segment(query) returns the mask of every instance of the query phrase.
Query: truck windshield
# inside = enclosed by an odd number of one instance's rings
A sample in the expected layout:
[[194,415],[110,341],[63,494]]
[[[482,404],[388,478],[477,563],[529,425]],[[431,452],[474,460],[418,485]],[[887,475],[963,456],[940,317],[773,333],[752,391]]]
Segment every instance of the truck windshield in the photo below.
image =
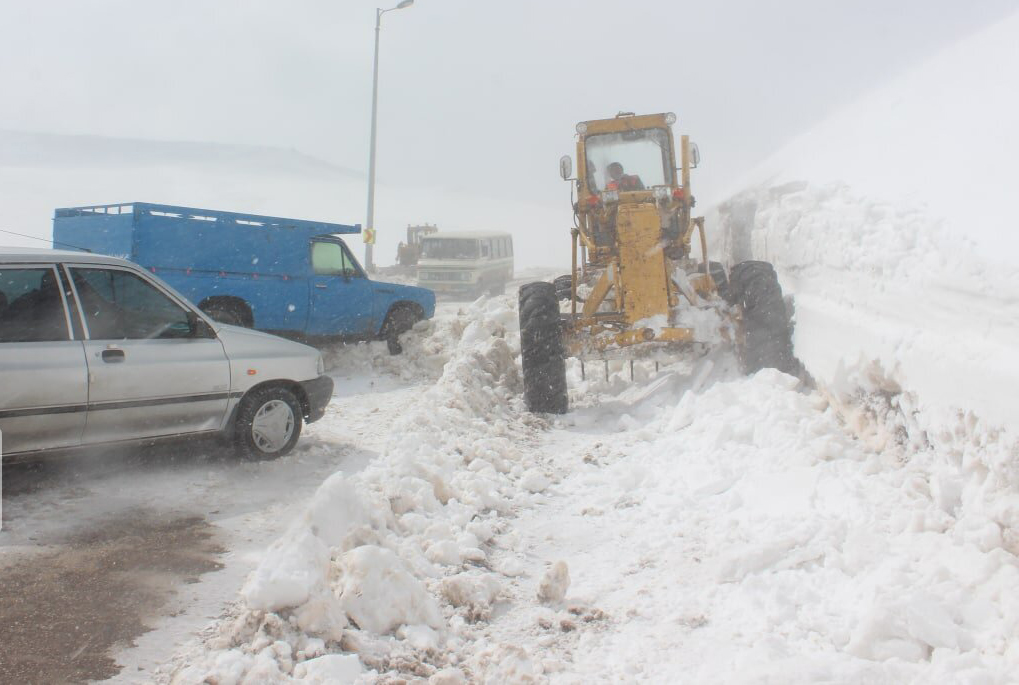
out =
[[429,259],[476,259],[479,255],[479,248],[478,241],[474,239],[450,238],[427,238],[422,241],[422,258]]
[[[588,166],[587,179],[589,189],[593,192],[599,192],[605,189],[636,190],[659,185],[670,185],[672,181],[672,168],[668,132],[664,129],[657,128],[593,135],[586,138],[585,147]],[[622,183],[619,175],[627,177]]]

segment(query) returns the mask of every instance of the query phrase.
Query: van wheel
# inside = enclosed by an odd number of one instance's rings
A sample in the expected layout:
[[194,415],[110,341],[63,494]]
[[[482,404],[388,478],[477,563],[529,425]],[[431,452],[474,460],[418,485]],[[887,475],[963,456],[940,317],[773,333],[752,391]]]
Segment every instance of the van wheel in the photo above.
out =
[[265,387],[249,392],[241,401],[235,425],[234,446],[238,456],[253,461],[276,459],[290,452],[299,438],[303,423],[301,404],[292,392],[282,387]]
[[398,338],[408,331],[419,321],[423,318],[417,311],[409,307],[404,306],[391,310],[383,327],[382,337],[386,340],[389,353],[396,356],[403,352],[403,347]]

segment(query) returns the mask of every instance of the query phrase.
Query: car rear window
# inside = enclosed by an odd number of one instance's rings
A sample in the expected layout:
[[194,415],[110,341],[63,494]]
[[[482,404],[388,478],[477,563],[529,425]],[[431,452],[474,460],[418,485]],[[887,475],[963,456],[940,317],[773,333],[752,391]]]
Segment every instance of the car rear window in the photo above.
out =
[[53,341],[70,339],[64,305],[55,270],[51,267],[25,268],[0,267],[0,343]]

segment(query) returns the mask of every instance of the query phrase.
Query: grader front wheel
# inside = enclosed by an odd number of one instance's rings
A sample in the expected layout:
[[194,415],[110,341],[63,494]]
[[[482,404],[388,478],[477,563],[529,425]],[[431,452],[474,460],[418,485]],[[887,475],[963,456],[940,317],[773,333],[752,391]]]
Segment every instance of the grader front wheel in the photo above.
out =
[[568,400],[564,352],[560,322],[559,306],[554,283],[538,282],[524,285],[519,289],[519,309],[521,357],[526,405],[531,412],[563,414],[568,410]]

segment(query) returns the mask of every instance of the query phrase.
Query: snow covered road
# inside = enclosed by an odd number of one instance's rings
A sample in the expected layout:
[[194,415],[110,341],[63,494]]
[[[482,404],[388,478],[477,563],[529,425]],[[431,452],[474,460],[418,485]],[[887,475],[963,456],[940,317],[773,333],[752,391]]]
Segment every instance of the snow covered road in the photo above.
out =
[[1014,534],[1019,498],[1001,479],[969,460],[881,435],[887,417],[860,406],[849,425],[821,394],[799,387],[797,380],[770,370],[742,379],[724,352],[660,369],[639,365],[633,383],[620,363],[607,381],[570,363],[572,413],[548,422],[521,409],[514,302],[508,295],[447,310],[420,332],[406,360],[384,360],[384,377],[415,376],[425,360],[448,359],[439,378],[398,415],[379,416],[374,426],[391,434],[367,469],[329,478],[283,535],[269,548],[230,614],[182,650],[160,675],[176,682],[396,682],[402,679],[455,682],[1008,682],[1015,667],[1019,602],[1012,591],[1019,577]]

